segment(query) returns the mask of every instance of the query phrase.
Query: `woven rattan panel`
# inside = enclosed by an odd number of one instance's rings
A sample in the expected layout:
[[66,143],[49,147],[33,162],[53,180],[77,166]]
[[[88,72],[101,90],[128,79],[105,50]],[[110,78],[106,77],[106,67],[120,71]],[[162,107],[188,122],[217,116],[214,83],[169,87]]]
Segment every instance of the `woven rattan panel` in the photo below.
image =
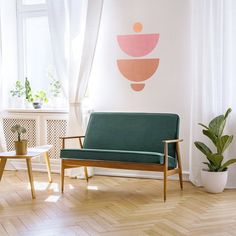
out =
[[14,141],[18,140],[17,139],[17,134],[10,131],[11,127],[17,124],[19,124],[26,128],[27,132],[24,134],[22,134],[22,139],[27,139],[28,141],[28,146],[31,147],[35,147],[37,142],[36,141],[37,134],[36,127],[36,120],[34,119],[28,119],[20,118],[22,119],[8,118],[3,118],[3,127],[6,140],[7,148],[8,151],[16,149],[14,147]]
[[50,150],[49,155],[50,159],[58,159],[60,158],[61,140],[58,138],[66,135],[67,121],[65,120],[47,119],[46,123],[47,129],[47,144],[52,144],[53,146],[54,147]]

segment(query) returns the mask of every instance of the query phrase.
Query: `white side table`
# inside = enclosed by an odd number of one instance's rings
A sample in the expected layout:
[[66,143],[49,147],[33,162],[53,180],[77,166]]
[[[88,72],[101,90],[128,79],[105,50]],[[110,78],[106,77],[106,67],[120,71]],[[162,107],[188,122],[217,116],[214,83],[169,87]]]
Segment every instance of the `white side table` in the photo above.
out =
[[51,171],[50,162],[48,154],[48,151],[54,146],[50,145],[46,145],[42,146],[39,146],[34,148],[30,148],[28,149],[28,153],[25,155],[16,155],[15,151],[3,152],[0,153],[0,160],[1,158],[0,167],[0,182],[3,174],[3,172],[8,158],[9,159],[24,159],[26,160],[28,173],[31,189],[32,198],[34,199],[36,198],[35,193],[34,182],[33,178],[32,169],[31,159],[38,156],[42,154],[44,155],[47,167],[49,181],[50,183],[52,182]]

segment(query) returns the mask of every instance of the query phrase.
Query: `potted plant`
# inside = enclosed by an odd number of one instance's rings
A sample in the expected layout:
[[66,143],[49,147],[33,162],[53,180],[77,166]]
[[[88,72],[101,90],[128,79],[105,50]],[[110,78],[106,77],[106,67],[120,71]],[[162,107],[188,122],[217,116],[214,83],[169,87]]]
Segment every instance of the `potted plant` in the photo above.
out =
[[236,162],[236,159],[230,159],[223,163],[224,157],[223,153],[229,146],[233,139],[233,135],[227,135],[223,134],[227,118],[229,114],[232,111],[230,107],[225,114],[218,116],[211,120],[208,126],[200,123],[198,124],[204,128],[202,132],[206,136],[211,140],[214,146],[215,150],[211,150],[207,145],[202,142],[198,141],[194,142],[195,146],[206,156],[208,162],[202,162],[207,165],[208,169],[203,169],[201,172],[202,183],[206,191],[213,193],[218,193],[223,191],[227,182],[228,170],[227,171],[228,166]]
[[26,133],[26,129],[22,126],[18,124],[17,124],[13,126],[12,125],[11,130],[13,133],[17,132],[17,141],[15,141],[15,145],[16,155],[23,155],[27,154],[27,140],[22,140],[21,138],[21,134],[22,134]]
[[38,91],[34,96],[33,99],[33,106],[36,110],[37,109],[41,108],[43,103],[47,103],[48,101],[48,99],[45,91],[43,90]]
[[43,90],[38,91],[35,95],[33,95],[30,83],[28,79],[26,77],[25,86],[25,90],[26,100],[30,103],[32,103],[34,108],[37,109],[41,108],[43,103],[49,102],[48,101],[48,99],[45,91]]
[[30,106],[33,101],[33,98],[31,86],[29,81],[26,76],[25,81],[25,98],[27,105],[26,105],[28,108],[30,103]]
[[50,93],[50,97],[51,103],[54,108],[57,107],[62,107],[63,105],[63,99],[61,95],[62,93],[62,85],[60,81],[54,78],[56,75],[55,69],[53,67],[49,67],[48,70],[47,77],[48,75],[48,79],[50,82],[49,86],[50,85],[49,89]]
[[23,98],[25,94],[25,90],[23,85],[22,84],[20,80],[17,80],[15,84],[15,86],[11,91],[10,89],[10,93],[13,99],[14,103],[13,107],[23,107],[24,105],[24,100]]
[[52,77],[50,84],[50,89],[51,99],[53,107],[60,107],[62,106],[61,89],[62,86],[60,81],[53,78]]
[[52,79],[50,83],[50,91],[53,97],[59,97],[61,93],[61,82],[58,80]]

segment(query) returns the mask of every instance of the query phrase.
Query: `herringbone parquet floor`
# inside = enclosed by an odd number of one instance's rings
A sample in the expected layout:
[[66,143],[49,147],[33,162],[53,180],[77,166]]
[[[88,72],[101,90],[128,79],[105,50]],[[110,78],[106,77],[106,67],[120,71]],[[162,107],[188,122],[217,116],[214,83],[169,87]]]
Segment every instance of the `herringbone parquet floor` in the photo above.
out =
[[28,183],[27,173],[23,171],[5,171],[0,186],[0,236],[11,235],[41,235],[45,236],[50,235],[64,235],[68,236],[73,235],[85,236],[89,235],[116,236],[162,235],[166,236],[183,235],[197,236],[202,235],[223,236],[236,235],[236,190],[227,190],[221,194],[209,194],[204,192],[203,189],[194,187],[189,183],[185,182],[183,192],[180,191],[178,182],[174,181],[168,181],[168,187],[167,202],[163,203],[163,197],[162,193],[163,185],[161,180],[125,178],[97,176],[91,177],[88,186],[84,180],[79,180],[66,178],[65,194],[61,195],[59,191],[59,175],[53,175],[53,184],[47,184],[47,174],[34,172],[34,176],[36,192],[36,199],[32,201]]

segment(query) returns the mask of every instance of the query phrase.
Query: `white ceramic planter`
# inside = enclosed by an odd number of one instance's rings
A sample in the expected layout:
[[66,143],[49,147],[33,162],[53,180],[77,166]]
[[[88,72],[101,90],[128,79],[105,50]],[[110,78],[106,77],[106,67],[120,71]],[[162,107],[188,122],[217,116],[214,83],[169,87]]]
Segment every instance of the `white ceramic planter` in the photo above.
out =
[[223,192],[224,189],[226,185],[228,175],[228,171],[218,172],[210,172],[206,170],[202,170],[201,173],[201,175],[202,183],[206,191],[212,193],[219,193]]

